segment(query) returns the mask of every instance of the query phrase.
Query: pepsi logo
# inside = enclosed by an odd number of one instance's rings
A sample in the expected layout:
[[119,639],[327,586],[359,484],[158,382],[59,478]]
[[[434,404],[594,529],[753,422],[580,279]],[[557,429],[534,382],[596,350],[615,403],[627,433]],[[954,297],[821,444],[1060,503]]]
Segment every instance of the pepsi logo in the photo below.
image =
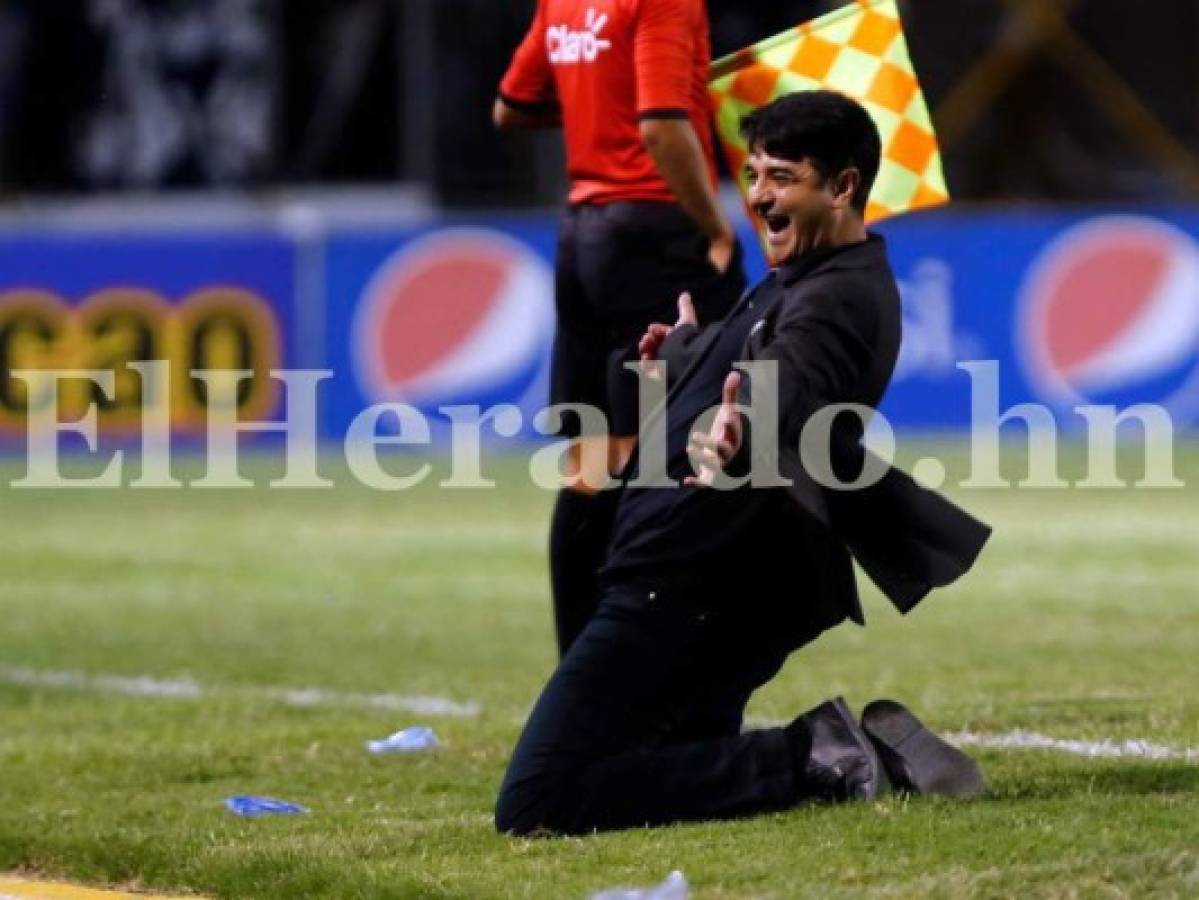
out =
[[1032,267],[1021,290],[1018,344],[1028,377],[1046,400],[1064,408],[1087,404],[1157,403],[1163,406],[1179,420],[1192,420],[1199,412],[1199,247],[1189,235],[1162,221],[1144,217],[1112,216],[1094,219],[1067,230],[1044,249]]
[[365,288],[353,328],[359,381],[372,400],[403,402],[428,411],[442,405],[513,403],[527,407],[544,405],[549,350],[554,324],[552,271],[540,255],[503,233],[482,229],[446,229],[409,243],[385,261]]

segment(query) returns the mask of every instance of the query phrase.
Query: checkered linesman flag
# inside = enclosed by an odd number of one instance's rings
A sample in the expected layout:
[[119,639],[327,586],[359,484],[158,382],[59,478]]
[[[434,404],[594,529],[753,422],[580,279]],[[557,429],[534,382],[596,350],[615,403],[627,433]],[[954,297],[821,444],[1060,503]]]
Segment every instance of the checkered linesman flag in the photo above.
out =
[[910,58],[895,0],[859,0],[717,61],[711,68],[710,94],[720,140],[743,195],[746,187],[740,175],[749,151],[738,130],[741,117],[776,98],[797,90],[833,89],[860,102],[871,115],[879,129],[883,150],[880,168],[866,212],[867,222],[949,202],[939,148],[928,109]]

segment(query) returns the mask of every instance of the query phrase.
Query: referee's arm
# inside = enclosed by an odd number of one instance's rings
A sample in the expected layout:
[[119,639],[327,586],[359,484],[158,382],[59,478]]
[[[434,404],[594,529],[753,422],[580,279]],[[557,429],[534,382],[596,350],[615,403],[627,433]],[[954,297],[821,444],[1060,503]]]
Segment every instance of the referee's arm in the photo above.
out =
[[676,199],[710,241],[709,260],[718,271],[727,271],[735,251],[735,238],[717,198],[712,172],[689,112],[695,103],[695,59],[708,54],[700,42],[705,34],[706,6],[697,0],[642,0],[634,42],[634,63],[641,138],[658,171]]
[[697,135],[684,110],[681,117],[663,111],[659,114],[642,114],[640,125],[642,139],[656,167],[679,204],[692,218],[711,242],[709,258],[717,269],[725,272],[733,256],[735,240],[732,230],[720,206],[710,178],[708,164]]

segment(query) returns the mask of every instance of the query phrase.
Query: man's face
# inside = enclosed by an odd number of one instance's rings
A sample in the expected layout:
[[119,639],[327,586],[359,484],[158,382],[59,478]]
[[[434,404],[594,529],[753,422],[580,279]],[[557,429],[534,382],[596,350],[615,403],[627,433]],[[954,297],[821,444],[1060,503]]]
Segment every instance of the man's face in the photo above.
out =
[[783,263],[815,247],[826,243],[833,224],[833,215],[839,204],[830,179],[823,178],[818,170],[807,160],[797,162],[771,156],[759,149],[752,153],[745,166],[744,176],[748,184],[748,200],[751,207],[765,224],[769,254],[773,263]]

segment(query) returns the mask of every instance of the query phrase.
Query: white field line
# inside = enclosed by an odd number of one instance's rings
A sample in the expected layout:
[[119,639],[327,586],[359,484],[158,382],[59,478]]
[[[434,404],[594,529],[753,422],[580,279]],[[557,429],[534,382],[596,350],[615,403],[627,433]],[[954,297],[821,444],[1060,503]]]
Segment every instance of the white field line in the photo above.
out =
[[1166,745],[1139,739],[1117,740],[1112,739],[1094,740],[1076,740],[1055,738],[1034,732],[1018,730],[1002,734],[981,734],[969,732],[961,732],[945,735],[946,739],[960,746],[972,746],[987,749],[1016,750],[1039,750],[1052,751],[1090,758],[1135,758],[1153,760],[1180,760],[1188,762],[1199,762],[1199,748],[1185,748]]
[[[1020,729],[1004,733],[977,733],[966,731],[943,734],[946,740],[958,746],[971,746],[983,749],[1052,751],[1090,758],[1098,758],[1199,761],[1199,748],[1176,747],[1139,739],[1117,740],[1113,739],[1091,740],[1061,739],[1034,732]],[[786,721],[749,717],[746,721],[746,728],[773,728],[787,725]]]
[[[291,689],[272,687],[207,687],[189,679],[166,680],[145,676],[89,675],[81,672],[42,670],[20,667],[0,667],[0,683],[31,687],[53,688],[149,698],[188,699],[225,696],[272,702],[295,707],[332,706],[366,708],[426,715],[465,718],[477,716],[481,710],[477,701],[460,702],[436,696],[418,695],[348,693],[318,689]],[[1140,739],[1116,740],[1112,739],[1092,740],[1062,739],[1024,730],[1017,730],[1005,733],[977,733],[964,731],[946,734],[944,738],[959,746],[971,746],[985,749],[1050,751],[1091,758],[1129,758],[1199,762],[1199,748],[1181,748]],[[751,718],[746,724],[752,727],[780,727],[785,722]]]
[[274,687],[221,687],[205,686],[189,679],[166,680],[145,676],[90,675],[82,672],[41,670],[29,668],[0,666],[0,683],[19,686],[86,691],[96,693],[162,699],[197,699],[205,697],[228,697],[270,702],[299,707],[324,706],[363,708],[436,716],[466,718],[478,716],[480,705],[474,701],[461,702],[435,696],[421,695],[347,693],[320,689],[289,689]]

